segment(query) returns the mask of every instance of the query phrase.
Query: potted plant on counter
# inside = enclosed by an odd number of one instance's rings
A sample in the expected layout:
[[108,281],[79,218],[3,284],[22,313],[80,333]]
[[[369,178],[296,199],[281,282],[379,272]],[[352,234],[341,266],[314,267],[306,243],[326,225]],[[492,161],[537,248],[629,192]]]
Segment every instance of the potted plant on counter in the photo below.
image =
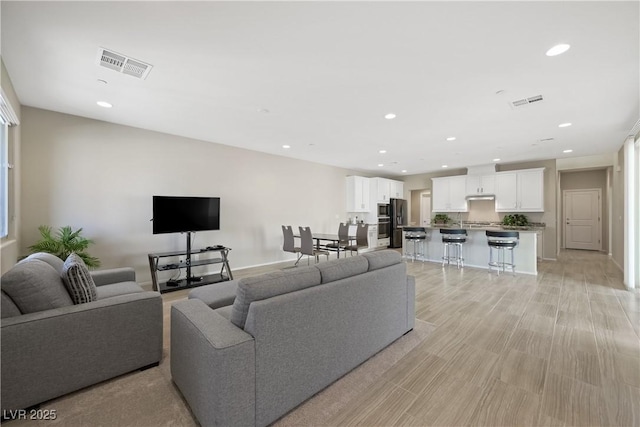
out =
[[528,218],[522,214],[508,214],[503,217],[502,224],[504,228],[511,228],[526,227],[530,225]]
[[445,225],[449,223],[451,220],[447,214],[441,214],[439,213],[434,216],[432,223],[437,226],[441,225]]

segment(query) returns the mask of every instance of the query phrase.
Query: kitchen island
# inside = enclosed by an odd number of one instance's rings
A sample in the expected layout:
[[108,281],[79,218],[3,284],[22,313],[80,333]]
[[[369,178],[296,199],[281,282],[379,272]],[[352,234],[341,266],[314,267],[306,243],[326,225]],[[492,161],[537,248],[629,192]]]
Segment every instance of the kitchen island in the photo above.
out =
[[[432,262],[442,262],[443,250],[443,245],[440,230],[441,228],[458,229],[467,229],[467,240],[463,247],[464,266],[488,269],[489,255],[489,248],[487,242],[486,231],[519,231],[519,244],[514,250],[516,273],[537,275],[537,234],[541,227],[531,227],[516,229],[509,229],[492,225],[487,226],[465,225],[464,223],[462,227],[452,226],[438,226],[434,225],[426,227],[426,240],[424,248],[424,260]],[[407,245],[403,240],[403,255]]]

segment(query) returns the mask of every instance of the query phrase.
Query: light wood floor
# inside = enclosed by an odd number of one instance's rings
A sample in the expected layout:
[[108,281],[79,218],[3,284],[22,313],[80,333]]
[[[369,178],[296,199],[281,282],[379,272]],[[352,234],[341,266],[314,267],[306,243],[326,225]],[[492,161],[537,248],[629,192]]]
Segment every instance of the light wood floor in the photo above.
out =
[[[408,262],[408,272],[416,277],[416,317],[436,325],[436,330],[423,343],[408,354],[367,391],[331,419],[329,425],[504,426],[524,425],[575,426],[640,426],[640,293],[626,291],[622,283],[622,274],[604,254],[585,251],[565,251],[557,262],[540,262],[538,276],[490,274],[485,269],[442,267],[434,263]],[[239,271],[236,278],[258,274],[279,267],[274,266]],[[163,296],[168,301],[185,296],[180,292]]]

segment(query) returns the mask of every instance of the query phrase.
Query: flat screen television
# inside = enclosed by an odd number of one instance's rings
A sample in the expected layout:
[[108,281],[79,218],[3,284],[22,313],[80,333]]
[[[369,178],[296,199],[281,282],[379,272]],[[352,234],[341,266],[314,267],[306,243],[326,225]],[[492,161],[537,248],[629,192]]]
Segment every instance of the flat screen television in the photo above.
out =
[[220,197],[190,197],[168,196],[153,196],[153,234],[202,231],[209,230],[220,230]]

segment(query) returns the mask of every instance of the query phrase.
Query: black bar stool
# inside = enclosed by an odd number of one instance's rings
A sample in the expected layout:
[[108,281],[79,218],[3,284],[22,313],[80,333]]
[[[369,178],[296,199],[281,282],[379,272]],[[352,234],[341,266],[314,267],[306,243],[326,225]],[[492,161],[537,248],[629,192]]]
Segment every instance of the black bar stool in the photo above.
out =
[[[426,227],[404,227],[403,230],[405,233],[405,241],[406,245],[404,255],[407,258],[412,258],[412,261],[415,261],[418,257],[422,262],[425,258],[424,248],[427,237],[426,231]],[[413,251],[409,252],[409,246],[410,242],[412,245],[412,250]]]
[[[442,265],[448,264],[452,261],[455,261],[458,268],[464,267],[463,249],[463,245],[466,241],[467,237],[467,230],[463,229],[439,229],[442,236],[443,250]],[[452,247],[454,250],[454,255],[451,254]]]
[[[489,270],[491,271],[492,267],[496,267],[498,275],[499,275],[501,267],[504,273],[506,267],[510,267],[515,276],[514,248],[518,245],[519,239],[519,232],[513,231],[486,231],[487,239],[490,251],[489,262]],[[510,259],[510,263],[506,262],[505,257],[505,251],[509,251],[511,255]],[[498,256],[497,260],[494,260],[494,250],[498,251]]]

